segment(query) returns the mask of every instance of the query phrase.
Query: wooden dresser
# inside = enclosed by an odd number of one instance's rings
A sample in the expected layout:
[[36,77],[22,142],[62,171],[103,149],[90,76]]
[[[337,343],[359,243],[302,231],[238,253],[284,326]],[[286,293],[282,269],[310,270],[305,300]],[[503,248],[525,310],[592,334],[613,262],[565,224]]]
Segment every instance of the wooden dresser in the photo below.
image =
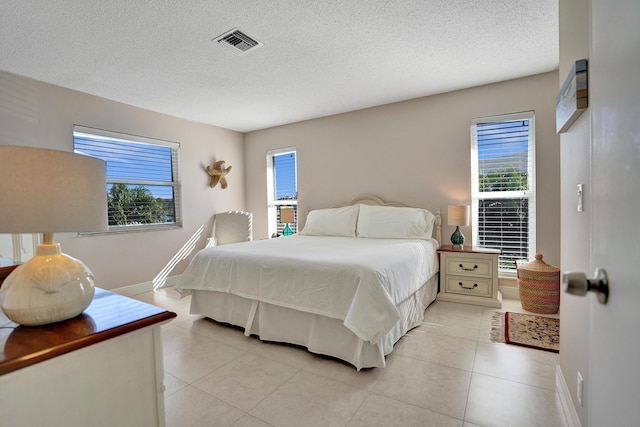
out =
[[81,315],[63,322],[35,327],[19,326],[8,320],[0,310],[0,424],[14,426],[164,426],[163,365],[160,325],[174,318],[176,314],[155,306],[97,288],[92,303]]
[[[21,264],[13,261],[8,262],[10,263],[0,263],[0,288],[1,286],[4,281],[13,271],[16,268]],[[2,258],[2,260],[6,260],[6,258]]]

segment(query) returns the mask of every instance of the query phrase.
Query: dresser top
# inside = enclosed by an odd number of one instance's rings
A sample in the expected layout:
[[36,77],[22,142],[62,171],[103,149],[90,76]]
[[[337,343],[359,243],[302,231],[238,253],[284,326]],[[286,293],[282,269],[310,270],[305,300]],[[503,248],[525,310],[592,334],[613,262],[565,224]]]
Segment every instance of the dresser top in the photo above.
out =
[[469,253],[492,254],[499,254],[502,252],[498,249],[488,248],[483,247],[471,246],[465,246],[462,248],[455,248],[451,245],[443,245],[437,250],[444,252],[454,252]]
[[164,322],[176,317],[176,314],[159,307],[101,289],[96,288],[94,298],[90,305],[82,314],[66,321],[40,326],[21,326],[11,322],[0,310],[0,376],[8,373],[52,358],[64,354],[152,325]]

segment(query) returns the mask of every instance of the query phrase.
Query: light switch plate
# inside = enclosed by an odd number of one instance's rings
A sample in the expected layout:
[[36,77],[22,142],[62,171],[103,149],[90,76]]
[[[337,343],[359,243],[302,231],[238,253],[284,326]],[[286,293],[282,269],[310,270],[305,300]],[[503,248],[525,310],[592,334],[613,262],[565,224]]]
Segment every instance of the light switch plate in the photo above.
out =
[[583,184],[581,183],[582,184],[577,184],[577,211],[579,212],[583,212]]

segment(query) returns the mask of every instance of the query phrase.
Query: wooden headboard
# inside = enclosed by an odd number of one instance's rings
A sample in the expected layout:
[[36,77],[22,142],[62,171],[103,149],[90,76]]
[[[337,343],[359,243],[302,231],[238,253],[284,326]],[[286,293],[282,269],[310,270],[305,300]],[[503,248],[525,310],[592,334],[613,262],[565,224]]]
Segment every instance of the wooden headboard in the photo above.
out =
[[[384,206],[405,207],[409,207],[406,205],[401,203],[395,202],[386,202],[378,197],[370,195],[363,195],[355,198],[349,202],[337,205],[336,207],[341,207],[362,204],[376,206]],[[431,213],[433,213],[435,217],[433,234],[439,245],[442,245],[441,222],[442,222],[440,209],[437,209]]]

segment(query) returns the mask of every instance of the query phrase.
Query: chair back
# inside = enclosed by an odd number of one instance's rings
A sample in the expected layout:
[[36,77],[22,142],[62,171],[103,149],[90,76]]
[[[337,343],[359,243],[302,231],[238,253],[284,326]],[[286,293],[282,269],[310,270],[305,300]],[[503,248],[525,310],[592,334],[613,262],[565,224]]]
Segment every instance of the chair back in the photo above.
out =
[[248,241],[252,241],[252,213],[240,211],[229,211],[227,212],[215,213],[212,232],[212,238],[207,246],[221,245]]

